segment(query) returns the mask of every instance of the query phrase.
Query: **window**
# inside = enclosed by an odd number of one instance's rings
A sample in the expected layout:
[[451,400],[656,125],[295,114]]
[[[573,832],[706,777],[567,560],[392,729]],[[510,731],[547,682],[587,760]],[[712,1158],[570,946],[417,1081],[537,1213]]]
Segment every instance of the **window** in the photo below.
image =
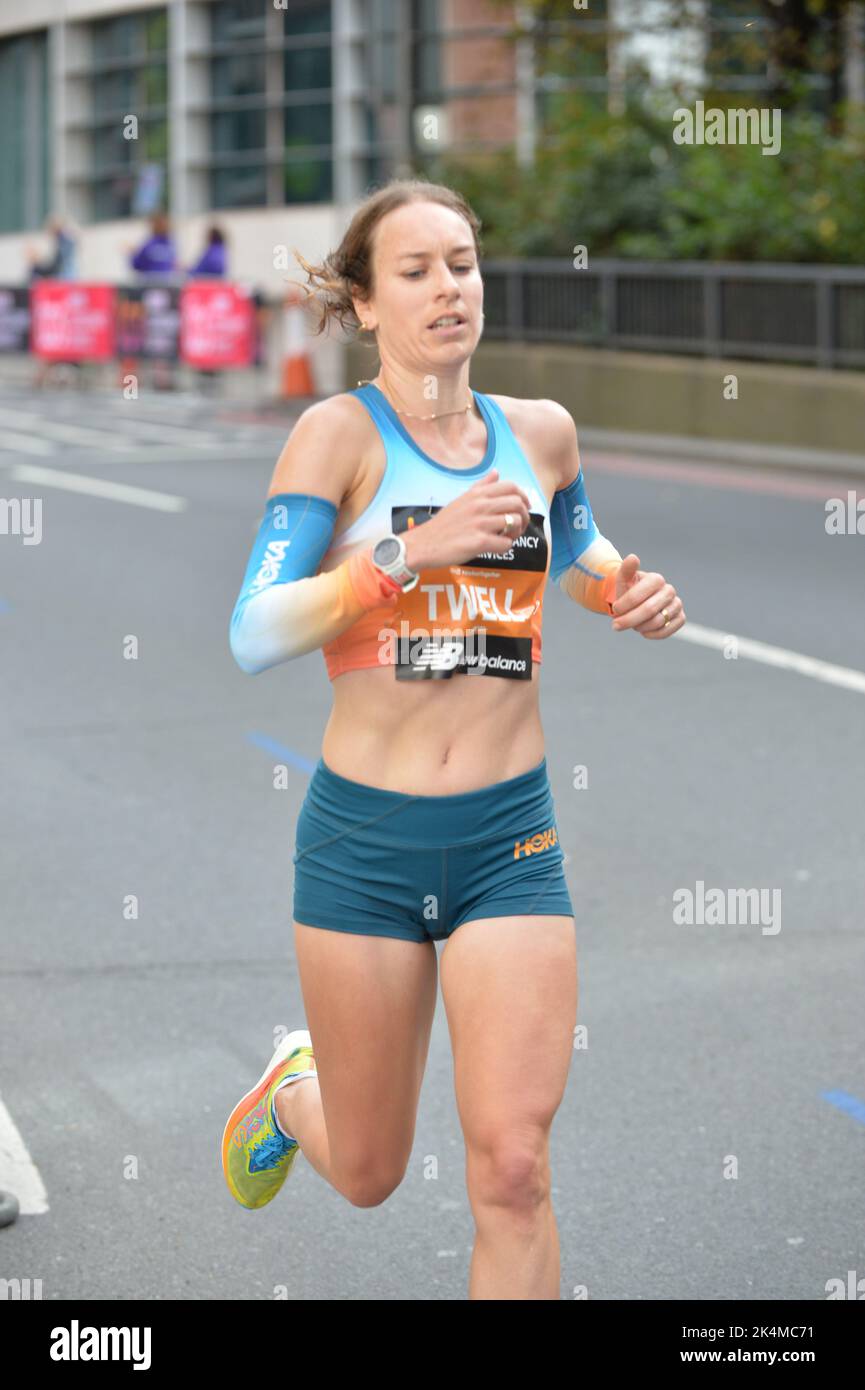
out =
[[41,225],[49,211],[49,91],[46,36],[44,32],[31,35],[20,35],[0,43],[0,232],[12,232],[33,229]]
[[214,207],[248,206],[305,201],[329,201],[332,196],[332,133],[331,0],[285,0],[285,8],[267,5],[261,0],[217,0],[210,8],[210,131],[211,137],[210,176],[211,202]]
[[[158,9],[117,16],[91,23],[91,114],[89,120],[93,190],[93,217],[99,221],[156,211],[168,205],[168,34],[166,10]],[[137,130],[123,119],[131,115],[137,119]]]

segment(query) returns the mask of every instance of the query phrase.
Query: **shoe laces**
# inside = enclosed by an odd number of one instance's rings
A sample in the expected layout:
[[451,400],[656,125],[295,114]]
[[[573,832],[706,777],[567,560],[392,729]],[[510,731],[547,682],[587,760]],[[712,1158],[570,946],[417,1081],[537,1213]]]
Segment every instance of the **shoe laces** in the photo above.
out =
[[287,1139],[279,1130],[269,1134],[252,1150],[249,1160],[249,1169],[250,1173],[269,1169],[277,1167],[282,1159],[297,1147],[297,1141]]

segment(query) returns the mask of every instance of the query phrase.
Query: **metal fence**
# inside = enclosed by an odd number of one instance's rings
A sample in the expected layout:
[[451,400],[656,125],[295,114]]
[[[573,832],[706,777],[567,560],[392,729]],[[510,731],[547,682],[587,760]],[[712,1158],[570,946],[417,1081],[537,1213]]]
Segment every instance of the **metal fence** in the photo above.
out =
[[865,268],[777,263],[683,262],[596,260],[586,269],[576,269],[568,259],[488,260],[481,265],[485,284],[485,337],[492,339],[589,344],[610,348],[795,362],[827,367],[865,367]]

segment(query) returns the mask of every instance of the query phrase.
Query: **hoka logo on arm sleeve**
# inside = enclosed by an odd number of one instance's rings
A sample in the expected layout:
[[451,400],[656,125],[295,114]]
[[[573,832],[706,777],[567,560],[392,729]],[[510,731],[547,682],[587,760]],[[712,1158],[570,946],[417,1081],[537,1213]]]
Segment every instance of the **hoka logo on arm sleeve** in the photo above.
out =
[[270,596],[267,592],[275,586],[308,579],[316,575],[330,544],[338,511],[336,505],[328,499],[312,495],[281,493],[268,498],[261,524],[249,558],[241,589],[230,620],[229,637],[232,653],[243,670],[263,669],[256,664],[254,648],[261,645],[258,619],[266,616],[258,611]]
[[280,568],[286,552],[291,544],[290,540],[269,542],[259,570],[249,589],[249,594],[254,594],[267,585],[279,581]]

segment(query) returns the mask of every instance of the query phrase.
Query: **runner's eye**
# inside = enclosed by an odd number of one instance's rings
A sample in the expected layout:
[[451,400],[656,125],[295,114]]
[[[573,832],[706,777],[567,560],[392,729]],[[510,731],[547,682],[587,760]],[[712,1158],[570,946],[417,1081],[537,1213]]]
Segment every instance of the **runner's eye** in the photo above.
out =
[[[414,278],[418,275],[424,273],[422,270],[417,270],[403,274],[403,278]],[[463,263],[453,268],[458,270],[469,271],[473,268],[471,264],[467,263]]]

